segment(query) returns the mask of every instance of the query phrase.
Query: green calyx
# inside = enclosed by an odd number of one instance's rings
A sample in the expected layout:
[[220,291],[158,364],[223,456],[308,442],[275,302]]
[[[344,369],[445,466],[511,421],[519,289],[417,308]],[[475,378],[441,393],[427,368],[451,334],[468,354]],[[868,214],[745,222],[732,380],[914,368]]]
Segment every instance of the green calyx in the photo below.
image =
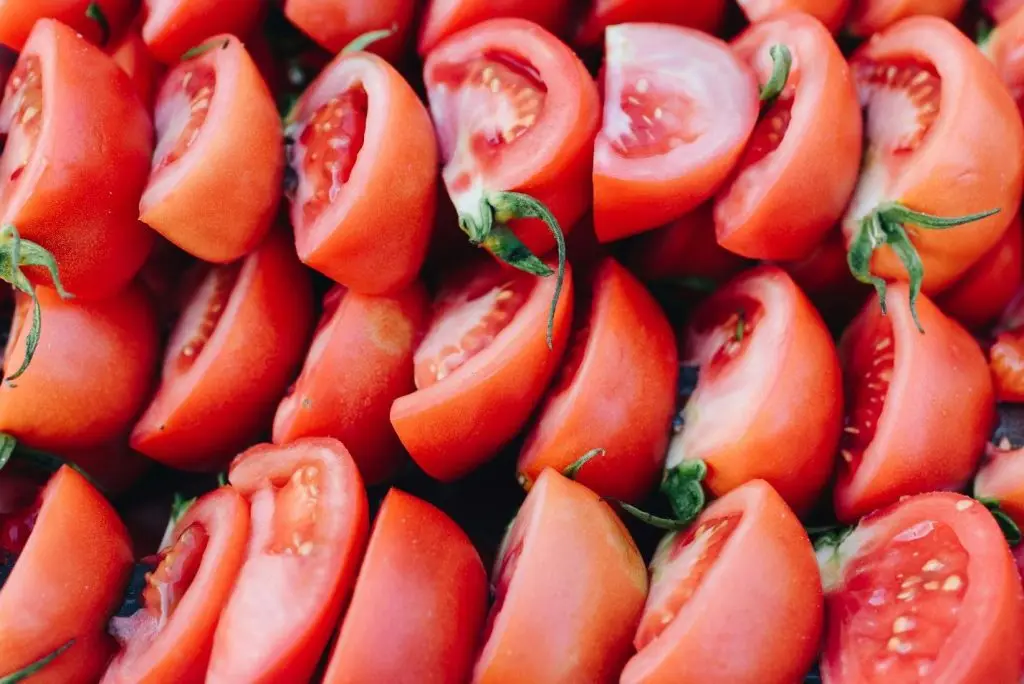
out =
[[765,107],[769,106],[776,100],[783,90],[789,77],[792,64],[792,55],[788,47],[783,44],[777,44],[770,47],[769,54],[773,61],[773,69],[769,80],[762,85],[760,89],[759,98]]
[[977,497],[977,501],[983,505],[992,515],[998,524],[1009,546],[1014,547],[1021,543],[1022,537],[1022,533],[1020,528],[1017,524],[1002,508],[998,500],[988,497]]
[[924,270],[920,257],[908,234],[907,225],[926,230],[945,230],[977,221],[998,213],[998,209],[955,217],[942,217],[915,211],[895,202],[886,202],[862,218],[857,232],[850,246],[847,257],[848,265],[853,276],[859,281],[874,287],[878,295],[882,312],[886,312],[886,281],[870,271],[871,258],[875,250],[886,245],[890,246],[903,264],[907,272],[910,286],[909,300],[912,317],[919,331],[924,332],[919,320],[916,308],[916,299],[920,293]]
[[687,460],[679,465],[666,471],[660,490],[666,497],[674,516],[670,518],[653,515],[627,503],[620,501],[615,501],[622,509],[642,522],[656,528],[671,531],[679,531],[688,527],[697,517],[705,506],[706,498],[702,483],[707,474],[707,468],[704,462],[699,460]]
[[389,28],[377,30],[369,31],[358,36],[346,45],[341,51],[342,54],[348,54],[365,51],[373,44],[390,37],[396,33],[398,29],[398,25],[396,21]]
[[101,39],[100,46],[106,46],[110,39],[111,35],[111,31],[109,23],[98,2],[92,1],[88,6],[86,10],[86,17],[96,22],[100,28],[101,34]]
[[44,668],[65,652],[76,642],[73,638],[50,653],[18,671],[8,675],[0,676],[0,684],[15,684],[23,681],[34,675]]
[[562,475],[569,479],[575,480],[583,466],[595,457],[604,456],[606,452],[603,448],[596,448],[588,451],[562,471]]

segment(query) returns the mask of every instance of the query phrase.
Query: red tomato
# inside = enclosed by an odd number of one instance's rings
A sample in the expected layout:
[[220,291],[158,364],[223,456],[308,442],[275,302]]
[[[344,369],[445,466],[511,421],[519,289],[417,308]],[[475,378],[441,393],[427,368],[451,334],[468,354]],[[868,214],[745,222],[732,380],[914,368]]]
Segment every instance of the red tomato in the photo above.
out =
[[146,585],[141,594],[140,608],[130,616],[112,618],[109,630],[122,647],[104,674],[103,683],[172,682],[202,681],[207,665],[215,627],[233,586],[244,557],[249,531],[249,511],[245,500],[233,489],[224,487],[205,495],[192,504],[176,526],[171,536],[172,542],[154,558],[143,560],[153,568],[146,575]]
[[181,469],[213,470],[221,467],[270,425],[275,406],[285,391],[299,363],[313,324],[313,296],[310,282],[283,235],[274,232],[260,248],[241,262],[208,268],[171,334],[163,365],[161,385],[131,434],[132,447],[156,460]]
[[[983,50],[993,62],[1001,79],[1009,90],[1018,107],[1018,111],[1024,116],[1024,48],[1024,11],[1017,10],[1008,15],[996,26],[982,46]],[[1024,0],[1015,0],[1023,8]]]
[[[75,32],[82,34],[90,42],[102,44],[109,37],[100,22],[89,15],[89,6],[94,4],[94,0],[5,0],[0,6],[0,43],[21,52],[37,20],[45,18],[52,18],[69,27]],[[128,23],[135,8],[135,0],[96,0],[98,6],[112,33],[118,33]]]
[[206,681],[212,684],[235,682],[296,682],[308,680],[329,639],[354,582],[368,532],[368,502],[357,467],[342,444],[332,439],[302,439],[287,446],[259,445],[242,454],[231,464],[229,483],[250,501],[252,530],[247,555],[216,632]]
[[285,16],[296,26],[333,54],[338,53],[356,38],[371,31],[390,30],[394,32],[392,36],[374,43],[369,49],[392,62],[402,54],[416,5],[414,0],[308,0],[283,0]]
[[809,256],[799,260],[778,263],[808,295],[814,301],[830,296],[848,301],[853,300],[855,306],[864,299],[864,285],[856,281],[851,275],[847,260],[845,241],[841,231],[834,228]]
[[390,409],[394,399],[414,391],[413,355],[428,317],[429,301],[421,286],[417,284],[393,297],[377,297],[355,294],[336,286],[325,298],[323,315],[308,351],[302,373],[278,407],[273,426],[273,441],[282,445],[302,437],[332,437],[344,442],[356,462],[365,481],[376,484],[389,478],[407,458],[390,422]]
[[[630,659],[619,681],[625,684],[728,682],[732,684],[800,681],[816,658],[824,620],[821,582],[813,550],[803,527],[778,494],[763,480],[753,480],[710,505],[686,531],[668,534],[660,543],[651,563],[651,588],[634,642],[638,653]],[[730,653],[728,658],[708,658],[711,653]]]
[[1019,326],[999,333],[989,352],[989,362],[998,401],[1013,402],[1024,402],[1024,327]]
[[414,356],[416,391],[394,401],[390,419],[401,441],[417,464],[432,477],[444,481],[456,480],[489,459],[523,428],[556,370],[570,335],[573,303],[573,287],[569,273],[555,313],[551,350],[545,342],[545,327],[555,286],[551,279],[540,280],[521,272],[505,269],[491,260],[478,261],[449,279],[434,302],[434,317]]
[[658,304],[636,279],[609,257],[596,268],[590,300],[577,318],[570,350],[526,440],[516,466],[521,480],[527,487],[548,467],[561,471],[592,449],[603,448],[606,453],[588,462],[574,478],[600,495],[637,503],[650,491],[662,468],[677,396],[678,358],[674,333]]
[[1020,676],[1024,614],[1020,580],[999,526],[982,504],[954,493],[931,493],[911,497],[864,519],[829,558],[822,560],[828,622],[822,665],[823,680],[834,684],[879,684],[887,682],[1016,682]]
[[630,640],[640,617],[648,587],[645,565],[630,535],[614,511],[592,491],[548,468],[541,474],[505,536],[492,574],[495,602],[488,617],[481,651],[471,680],[476,684],[503,684],[507,682],[615,682],[631,651]]
[[1001,25],[1009,21],[1017,12],[1017,10],[1024,6],[1024,0],[981,0],[981,6],[983,10],[999,24]]
[[121,602],[121,594],[131,570],[132,554],[128,534],[112,507],[80,474],[65,465],[50,480],[37,501],[27,509],[0,517],[0,566],[6,566],[12,556],[14,563],[0,589],[0,673],[7,675],[33,663],[74,639],[75,643],[30,679],[35,684],[69,684],[97,681],[114,649],[113,642],[106,632],[107,620]]
[[528,20],[556,34],[561,34],[568,22],[570,9],[570,0],[429,0],[420,27],[418,50],[421,56],[425,56],[439,44],[454,34],[490,19],[501,18],[518,18]]
[[139,33],[134,29],[127,29],[119,40],[107,48],[108,55],[127,73],[133,84],[136,92],[147,111],[152,111],[155,99],[157,85],[163,75],[164,69],[150,54]]
[[694,28],[709,33],[715,33],[721,24],[725,13],[726,3],[722,0],[702,0],[698,2],[664,2],[660,0],[595,0],[582,21],[575,35],[576,42],[585,46],[598,45],[603,39],[605,30],[612,25],[643,22],[648,23],[674,24]]
[[753,479],[765,479],[797,513],[807,512],[828,480],[841,430],[842,410],[841,370],[832,338],[812,304],[783,270],[765,265],[742,274],[704,302],[692,318],[682,338],[682,364],[699,366],[698,383],[682,412],[683,427],[670,446],[666,469],[672,469],[687,459],[703,460],[709,469],[705,485],[718,497]]
[[986,459],[975,476],[973,488],[974,495],[980,499],[991,499],[998,502],[1000,509],[1006,513],[1019,525],[1024,524],[1024,449],[1003,448],[990,444],[986,448]]
[[367,295],[395,292],[411,284],[422,264],[429,239],[436,203],[437,145],[428,113],[409,85],[395,69],[376,55],[363,52],[339,55],[306,90],[286,120],[289,163],[295,179],[291,200],[291,218],[300,260],[338,282]]
[[593,163],[594,221],[597,237],[604,243],[660,226],[692,210],[712,196],[736,164],[755,125],[758,112],[758,88],[753,74],[722,41],[690,28],[652,24],[626,24],[613,27],[606,32],[603,125],[596,139]]
[[988,369],[978,344],[959,324],[945,316],[926,296],[917,299],[918,315],[927,334],[920,333],[911,317],[906,283],[889,287],[886,316],[882,314],[878,301],[873,297],[844,334],[839,348],[843,362],[847,400],[845,425],[840,454],[842,458],[835,487],[835,506],[838,519],[848,522],[908,495],[942,489],[958,489],[970,478],[986,444],[994,416],[994,395]]
[[452,520],[431,504],[392,488],[385,497],[375,522],[361,570],[323,681],[327,684],[361,684],[371,682],[422,684],[464,684],[470,673],[488,606],[487,574],[475,549],[463,531]]
[[225,263],[245,256],[260,243],[270,229],[278,205],[284,161],[281,127],[277,110],[266,84],[246,50],[236,38],[222,35],[211,39],[212,48],[198,56],[183,61],[169,72],[158,94],[154,117],[158,139],[150,178],[139,207],[140,219],[184,250],[206,261]]
[[791,260],[808,256],[842,216],[856,183],[860,164],[862,136],[861,113],[854,84],[845,59],[828,30],[817,20],[805,14],[794,13],[753,25],[733,42],[733,51],[756,72],[761,83],[767,83],[773,74],[773,60],[768,51],[775,46],[786,46],[793,60],[784,89],[764,110],[729,183],[720,190],[715,200],[714,215],[718,242],[728,250],[756,259]]
[[[0,195],[0,225],[14,224],[22,237],[50,251],[56,259],[64,287],[78,298],[101,298],[122,289],[142,265],[153,242],[153,233],[137,221],[139,200],[150,164],[152,127],[127,75],[108,57],[69,28],[52,20],[38,21],[6,86],[0,110],[0,133],[6,135],[0,167],[4,182]],[[27,275],[34,283],[49,284],[51,279],[40,269],[30,269]]]
[[821,22],[833,33],[841,27],[849,9],[850,0],[737,0],[747,19],[754,24],[792,12],[797,12],[809,14]]
[[141,28],[142,36],[151,54],[158,60],[169,65],[176,64],[186,52],[221,34],[240,36],[250,35],[258,26],[263,15],[264,0],[233,0],[226,2],[219,0],[143,0],[145,17]]
[[867,37],[884,30],[904,18],[922,15],[940,17],[952,22],[957,20],[963,9],[966,0],[854,0],[851,10],[846,19],[847,28],[853,35]]

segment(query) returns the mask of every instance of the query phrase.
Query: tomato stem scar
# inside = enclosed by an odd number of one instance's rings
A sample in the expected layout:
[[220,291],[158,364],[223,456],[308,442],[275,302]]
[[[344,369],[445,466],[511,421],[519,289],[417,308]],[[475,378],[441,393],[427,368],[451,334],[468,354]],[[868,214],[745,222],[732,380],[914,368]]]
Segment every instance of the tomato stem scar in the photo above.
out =
[[769,80],[762,85],[760,89],[759,99],[766,106],[770,106],[783,90],[788,79],[792,63],[792,56],[788,47],[782,43],[770,46],[769,53],[773,61],[773,69]]
[[0,676],[0,684],[15,684],[24,680],[35,674],[48,665],[71,647],[75,643],[75,639],[71,639],[47,655],[39,659],[33,663],[12,674],[4,676]]

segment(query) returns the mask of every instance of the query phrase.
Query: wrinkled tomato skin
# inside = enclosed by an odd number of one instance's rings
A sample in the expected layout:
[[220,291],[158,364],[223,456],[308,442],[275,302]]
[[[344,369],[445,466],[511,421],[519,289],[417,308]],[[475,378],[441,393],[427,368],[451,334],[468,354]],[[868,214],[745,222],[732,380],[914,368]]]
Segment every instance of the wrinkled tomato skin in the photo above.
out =
[[373,527],[363,564],[323,681],[327,684],[361,684],[365,682],[389,682],[393,684],[464,684],[470,674],[488,605],[487,573],[473,545],[463,531],[445,514],[427,502],[393,488],[385,497]]
[[855,36],[867,37],[884,30],[902,19],[915,16],[932,16],[942,18],[952,22],[956,21],[963,9],[966,0],[856,0],[846,20],[847,29]]
[[575,35],[575,42],[582,46],[599,45],[603,38],[605,29],[613,25],[627,23],[663,23],[690,27],[712,34],[716,33],[722,22],[725,12],[726,3],[722,0],[708,0],[701,2],[663,2],[659,0],[596,0],[582,22]]
[[910,314],[906,284],[890,285],[887,296],[887,313],[884,317],[874,296],[844,333],[840,345],[848,393],[856,391],[866,378],[851,374],[868,359],[887,353],[890,346],[880,341],[890,325],[894,359],[890,383],[870,441],[855,465],[839,464],[834,500],[836,516],[847,523],[908,495],[935,490],[958,489],[969,480],[983,452],[995,415],[995,403],[991,377],[978,343],[959,324],[944,315],[926,296],[918,296],[916,306],[925,335],[918,330]]
[[[362,88],[368,101],[363,142],[347,180],[333,200],[312,223],[304,215],[304,204],[296,198],[292,203],[291,214],[299,257],[304,263],[350,289],[367,294],[386,294],[400,291],[412,283],[423,263],[434,219],[437,196],[437,144],[428,112],[404,78],[381,57],[365,52],[338,56],[304,93],[288,117],[286,125],[301,125],[322,107],[354,88]],[[292,152],[293,169],[298,161]],[[304,173],[300,170],[300,190]]]
[[[816,659],[824,621],[822,588],[813,548],[800,522],[774,490],[762,480],[753,480],[712,503],[692,525],[699,530],[701,525],[740,516],[728,538],[688,600],[654,640],[643,646],[628,662],[619,681],[623,684],[696,684],[715,681],[739,684],[800,681]],[[708,653],[731,653],[729,658],[706,658]],[[646,613],[656,608],[649,599],[643,622],[651,618]],[[660,569],[652,564],[652,586]]]
[[[1002,81],[1006,86],[1017,105],[1019,111],[1024,115],[1024,48],[1024,10],[1018,9],[998,24],[981,47],[994,64]],[[1024,2],[1019,5],[1024,9]]]
[[337,288],[324,299],[338,298],[340,302],[325,305],[325,313],[307,355],[303,370],[290,393],[279,405],[273,427],[273,442],[285,444],[302,437],[333,437],[346,445],[366,482],[374,484],[387,480],[406,460],[405,453],[390,423],[390,411],[393,400],[416,390],[413,380],[413,355],[428,317],[430,301],[419,283],[391,297],[365,296]]
[[560,378],[539,411],[537,421],[528,434],[516,468],[522,481],[531,483],[548,467],[561,471],[593,448],[606,450],[582,468],[575,479],[602,496],[636,503],[649,493],[663,465],[677,392],[678,360],[674,331],[656,301],[630,273],[609,257],[599,265],[593,279],[591,300],[576,326],[572,346]]
[[571,4],[569,0],[430,0],[425,11],[421,24],[418,43],[418,51],[421,56],[426,56],[439,44],[454,34],[490,19],[501,18],[516,18],[528,20],[560,36],[568,23]]
[[[281,126],[277,109],[268,88],[248,52],[237,38],[223,35],[211,39],[218,46],[200,55],[180,63],[169,72],[158,92],[154,117],[160,138],[154,170],[139,205],[140,219],[182,249],[207,262],[226,263],[243,257],[257,247],[270,230],[278,206],[284,163]],[[206,102],[206,116],[194,140],[177,159],[163,165],[163,148],[181,144],[173,122],[186,109],[189,117],[201,102]],[[183,88],[199,69],[212,71],[216,79],[212,94],[189,105]]]
[[[98,45],[104,36],[99,23],[87,16],[87,9],[93,0],[8,0],[0,5],[0,43],[20,52],[37,21],[44,18],[53,19],[69,27],[75,32],[82,34],[87,40]],[[135,4],[135,0],[98,0],[97,4],[110,25],[111,31],[116,34],[129,23]]]
[[851,0],[737,0],[747,19],[754,24],[795,12],[805,13],[817,19],[832,33],[837,32],[841,27],[850,7]]
[[[314,319],[312,286],[308,276],[298,262],[286,237],[275,231],[262,246],[240,264],[237,279],[213,329],[196,332],[189,321],[180,320],[165,355],[162,381],[149,405],[132,430],[131,446],[140,452],[171,467],[189,470],[213,470],[221,467],[270,425],[274,410],[300,362]],[[185,370],[177,369],[183,353],[195,334],[205,335],[202,348]]]
[[219,0],[144,0],[145,16],[141,31],[144,40],[151,55],[164,64],[175,65],[187,51],[220,34],[230,34],[236,36],[248,36],[257,28],[263,16],[264,0],[233,0],[226,2]]
[[0,592],[0,673],[13,673],[47,655],[74,638],[76,643],[29,680],[35,684],[73,684],[97,681],[113,649],[113,641],[106,633],[107,620],[119,605],[132,564],[132,550],[126,529],[111,506],[96,489],[71,468],[63,466],[51,479],[41,494],[41,507],[33,531]]
[[1000,509],[1007,513],[1018,525],[1024,524],[1024,449],[1004,450],[989,444],[986,449],[986,459],[975,476],[973,490],[974,496],[978,498],[993,499],[999,503]]
[[648,587],[645,565],[630,535],[614,511],[592,491],[549,468],[539,476],[506,536],[491,579],[501,593],[488,619],[490,625],[472,676],[473,684],[502,684],[506,682],[614,683],[632,650],[630,642],[641,614]]
[[[148,173],[152,146],[152,126],[128,76],[107,56],[65,26],[51,20],[40,20],[26,43],[18,64],[37,57],[42,73],[42,128],[17,183],[8,183],[0,198],[0,223],[16,225],[22,238],[38,243],[55,255],[64,288],[80,299],[105,297],[123,288],[142,266],[153,243],[153,233],[137,221],[137,205]],[[27,274],[34,283],[51,284],[43,269],[30,269]],[[13,82],[9,80],[4,100],[11,96]]]
[[157,87],[164,73],[164,67],[155,60],[149,52],[139,33],[134,28],[130,28],[123,33],[120,39],[107,48],[108,53],[114,61],[129,77],[135,88],[136,93],[147,111],[151,113],[155,100]]
[[416,5],[415,0],[323,0],[283,0],[285,16],[296,26],[333,54],[337,54],[353,40],[367,32],[395,28],[394,35],[371,45],[369,50],[392,62],[399,58],[403,52]]

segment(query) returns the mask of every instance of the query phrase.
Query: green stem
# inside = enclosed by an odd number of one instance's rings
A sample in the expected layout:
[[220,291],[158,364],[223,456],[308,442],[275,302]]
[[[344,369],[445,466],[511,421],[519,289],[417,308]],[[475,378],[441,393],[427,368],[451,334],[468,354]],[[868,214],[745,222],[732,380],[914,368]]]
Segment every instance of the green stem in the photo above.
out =
[[707,474],[707,466],[702,460],[685,460],[673,468],[666,470],[661,486],[661,492],[666,496],[673,511],[678,519],[688,524],[698,516],[706,504],[706,495],[702,484]]
[[209,41],[193,47],[182,54],[181,61],[186,61],[200,56],[216,48],[225,49],[229,46],[230,41],[226,39],[224,40],[217,40]]
[[632,505],[617,499],[606,499],[616,504],[625,511],[637,519],[655,528],[670,531],[679,531],[687,528],[691,521],[686,521],[661,517],[646,512]]
[[365,51],[373,44],[390,37],[396,33],[398,29],[398,25],[396,21],[389,28],[370,31],[362,34],[351,41],[341,51],[342,54],[348,54]]
[[596,448],[588,451],[562,471],[562,475],[569,479],[575,480],[583,466],[595,457],[605,455],[606,451],[602,448]]
[[773,61],[773,69],[769,80],[761,86],[759,98],[765,106],[770,106],[783,91],[790,73],[792,62],[792,56],[788,47],[783,44],[777,44],[770,47],[769,53]]
[[73,638],[50,653],[18,671],[5,676],[0,676],[0,684],[16,684],[23,681],[37,673],[48,665],[70,648],[76,642]]
[[98,2],[92,1],[88,6],[86,10],[86,17],[98,23],[101,33],[101,39],[100,46],[106,46],[110,39],[111,35],[111,31],[109,23]]

